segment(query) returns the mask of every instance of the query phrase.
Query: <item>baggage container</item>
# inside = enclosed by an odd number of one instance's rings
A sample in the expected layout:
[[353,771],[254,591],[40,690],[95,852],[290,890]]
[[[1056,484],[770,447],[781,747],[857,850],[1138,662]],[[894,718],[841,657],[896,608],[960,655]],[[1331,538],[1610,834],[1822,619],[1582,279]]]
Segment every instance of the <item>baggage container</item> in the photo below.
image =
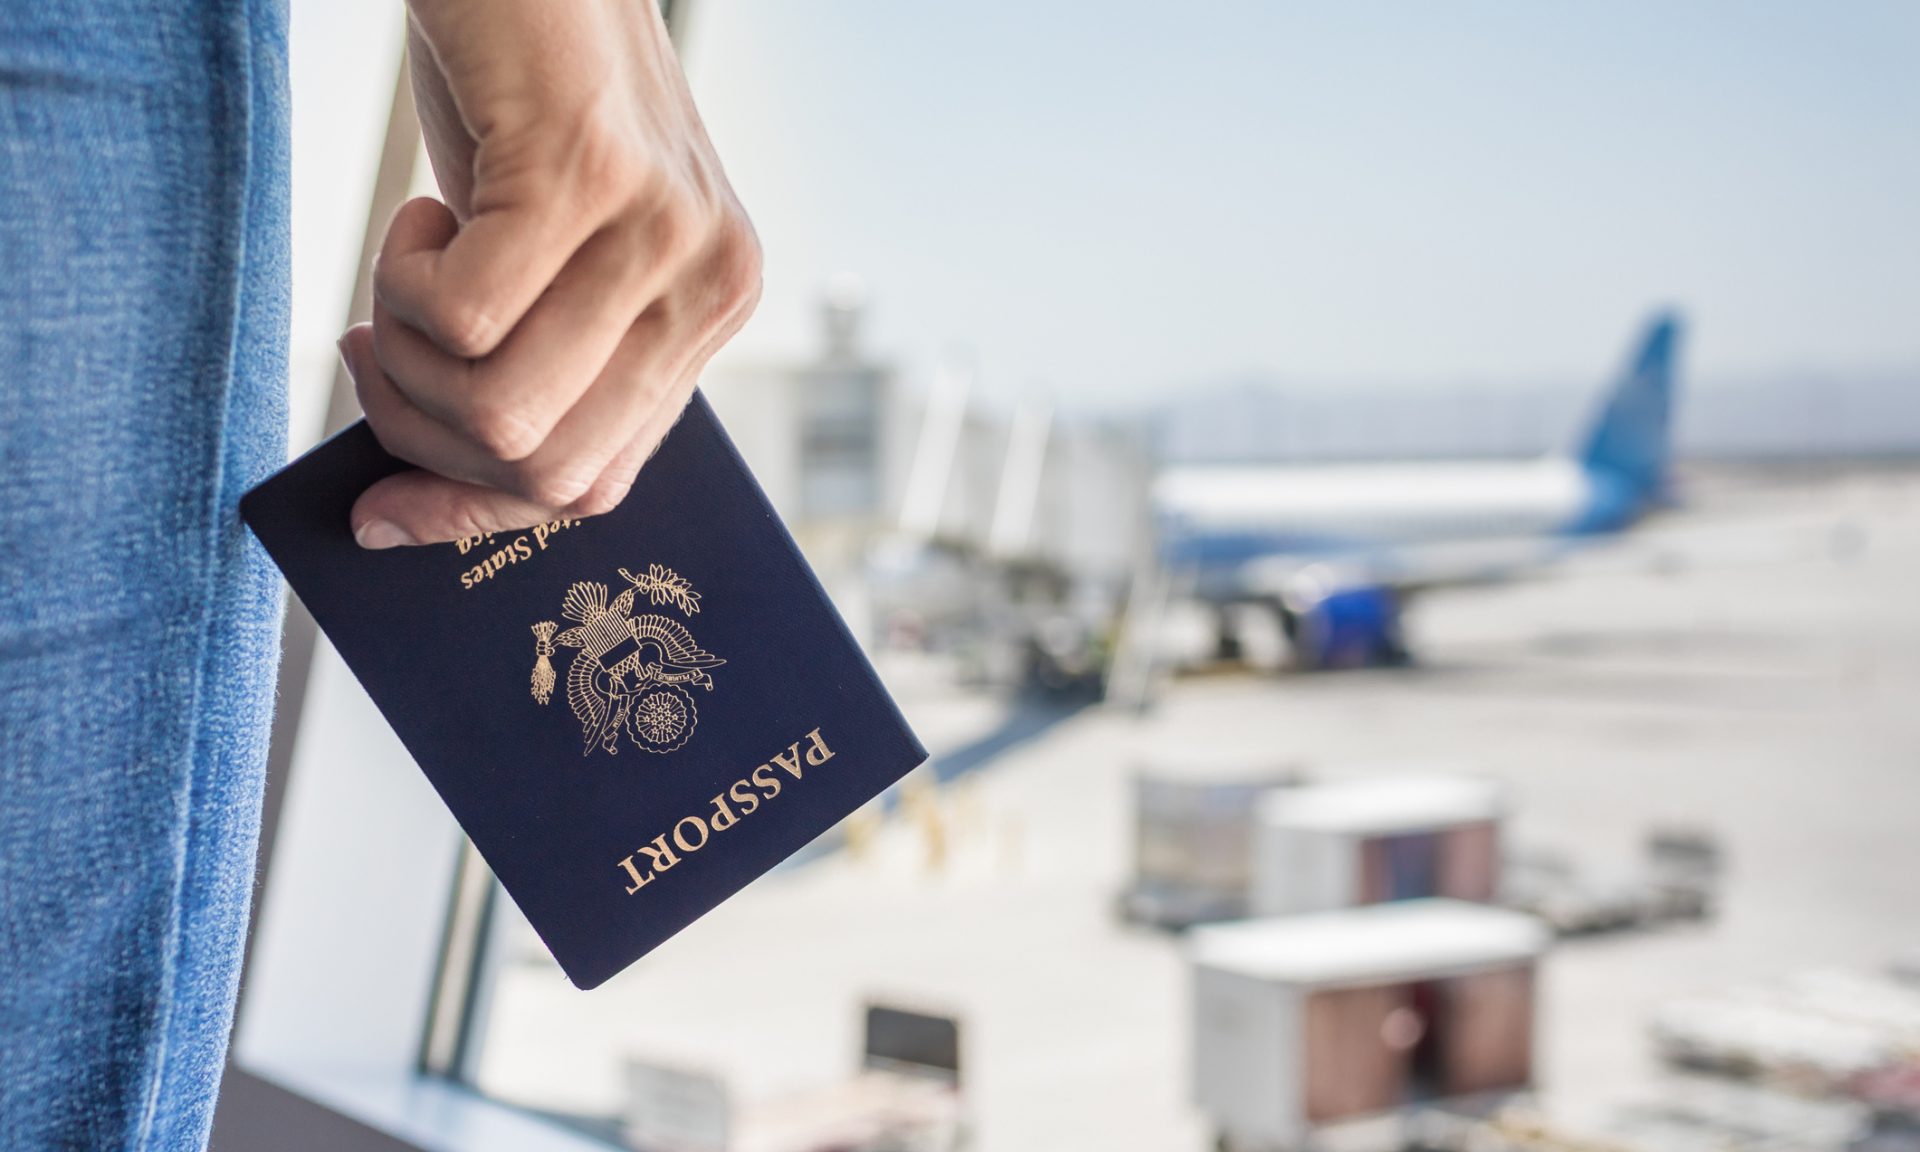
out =
[[961,1028],[958,1018],[870,1002],[864,1010],[864,1039],[859,1070],[848,1078],[762,1100],[737,1101],[723,1079],[710,1073],[633,1058],[626,1065],[628,1104],[622,1130],[628,1146],[653,1152],[957,1152],[967,1146],[968,1132],[961,1088]]
[[1247,914],[1255,804],[1268,792],[1297,785],[1301,775],[1290,766],[1232,761],[1195,761],[1160,763],[1137,770],[1132,783],[1135,808],[1134,878],[1120,900],[1121,914],[1128,919],[1175,930],[1197,923],[1242,918]]
[[1505,790],[1497,781],[1459,774],[1424,773],[1374,776],[1312,784],[1262,796],[1254,814],[1249,911],[1253,916],[1282,916],[1400,900],[1440,896],[1477,902],[1493,902],[1499,889],[1500,825],[1506,810]]
[[1536,918],[1509,910],[1461,901],[1427,899],[1302,916],[1201,927],[1190,938],[1194,1007],[1194,1076],[1197,1101],[1220,1131],[1222,1148],[1245,1152],[1300,1148],[1318,1126],[1385,1114],[1438,1100],[1526,1090],[1532,1083],[1535,970],[1551,934]]

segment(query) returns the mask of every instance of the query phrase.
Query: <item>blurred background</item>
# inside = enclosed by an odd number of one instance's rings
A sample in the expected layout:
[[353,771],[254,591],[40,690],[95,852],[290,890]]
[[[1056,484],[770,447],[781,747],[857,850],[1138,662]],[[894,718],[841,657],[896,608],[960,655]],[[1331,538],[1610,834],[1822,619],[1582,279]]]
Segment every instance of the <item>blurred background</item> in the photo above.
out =
[[[346,864],[300,865],[331,819],[369,860],[424,839],[443,860],[411,930],[435,942],[399,1021],[419,1068],[611,1146],[666,1152],[1291,1148],[1920,1149],[1920,609],[1913,597],[1920,524],[1920,9],[1901,3],[898,5],[871,0],[675,0],[669,12],[703,116],[767,251],[763,304],[702,385],[934,757],[894,789],[597,992],[578,994],[470,860],[353,689],[318,657],[253,963],[372,933],[336,893]],[[393,99],[399,40],[387,4],[296,2],[296,451],[322,433],[370,207],[429,181]],[[248,1010],[241,1050],[330,1050],[344,1023],[276,1043],[273,1013]],[[328,963],[331,982],[392,978],[372,946]]]

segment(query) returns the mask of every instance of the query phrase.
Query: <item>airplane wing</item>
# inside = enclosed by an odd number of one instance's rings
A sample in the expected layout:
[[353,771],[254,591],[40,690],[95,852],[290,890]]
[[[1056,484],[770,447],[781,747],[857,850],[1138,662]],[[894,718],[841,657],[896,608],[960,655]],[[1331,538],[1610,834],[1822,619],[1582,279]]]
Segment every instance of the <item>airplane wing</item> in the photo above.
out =
[[[1280,609],[1295,667],[1301,670],[1403,662],[1409,658],[1400,627],[1400,613],[1409,597],[1429,589],[1489,584],[1547,570],[1583,545],[1579,538],[1533,536],[1407,544],[1376,550],[1265,555],[1222,569],[1191,571],[1184,580],[1177,567],[1167,572],[1168,584],[1185,587],[1182,594],[1219,605],[1253,601],[1268,601]],[[1145,672],[1133,679],[1151,682]],[[1129,628],[1131,636],[1149,634]]]

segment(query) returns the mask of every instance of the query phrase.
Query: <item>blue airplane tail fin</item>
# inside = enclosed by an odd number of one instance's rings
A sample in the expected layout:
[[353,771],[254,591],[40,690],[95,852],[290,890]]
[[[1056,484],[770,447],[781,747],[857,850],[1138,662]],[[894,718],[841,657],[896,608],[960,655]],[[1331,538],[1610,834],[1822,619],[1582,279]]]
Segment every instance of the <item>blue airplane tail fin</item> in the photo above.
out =
[[1673,313],[1660,313],[1652,320],[1638,349],[1621,378],[1608,395],[1578,457],[1585,468],[1623,482],[1642,503],[1659,498],[1665,490],[1674,403],[1675,369],[1682,322]]

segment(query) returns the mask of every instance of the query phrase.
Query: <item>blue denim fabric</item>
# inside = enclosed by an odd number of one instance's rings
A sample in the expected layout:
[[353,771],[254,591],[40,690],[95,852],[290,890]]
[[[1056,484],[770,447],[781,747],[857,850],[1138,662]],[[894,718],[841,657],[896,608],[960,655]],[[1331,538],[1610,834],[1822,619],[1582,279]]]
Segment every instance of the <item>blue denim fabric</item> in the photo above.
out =
[[239,494],[283,461],[288,265],[288,175],[284,0],[0,0],[0,1149],[200,1149],[204,1144],[225,1054],[250,891],[278,636],[279,581],[235,514]]

